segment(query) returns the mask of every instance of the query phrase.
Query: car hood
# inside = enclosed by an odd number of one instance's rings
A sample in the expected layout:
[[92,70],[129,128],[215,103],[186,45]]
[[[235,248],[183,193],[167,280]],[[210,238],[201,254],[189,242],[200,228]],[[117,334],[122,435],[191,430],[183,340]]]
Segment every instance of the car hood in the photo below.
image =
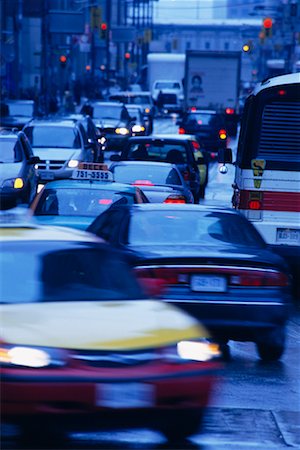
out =
[[51,160],[62,161],[66,161],[72,158],[73,155],[77,152],[78,152],[78,149],[62,148],[44,148],[34,147],[33,149],[35,156],[37,156],[42,160]]
[[270,250],[261,248],[253,248],[238,246],[224,246],[220,245],[219,247],[206,245],[194,245],[196,244],[186,245],[182,244],[178,245],[160,245],[150,244],[149,246],[145,245],[141,246],[137,245],[128,246],[130,250],[135,252],[142,260],[155,261],[159,260],[161,262],[166,261],[171,264],[173,259],[175,264],[186,263],[215,263],[241,265],[246,266],[275,267],[286,270],[286,264],[282,258]]
[[160,301],[150,300],[137,300],[135,301],[93,301],[36,303],[1,305],[2,328],[1,333],[1,339],[10,344],[40,346],[59,348],[93,350],[126,350],[156,347],[174,343],[183,339],[190,339],[209,336],[207,331],[199,326],[196,320],[177,309]]
[[95,119],[94,121],[96,126],[99,128],[109,128],[126,127],[127,125],[125,122],[118,119]]
[[19,176],[22,166],[22,162],[18,163],[6,163],[0,164],[0,187],[4,180],[17,177]]
[[61,226],[75,228],[80,230],[84,230],[94,221],[95,217],[70,216],[56,216],[46,215],[44,216],[34,216],[35,221],[41,224],[53,226]]

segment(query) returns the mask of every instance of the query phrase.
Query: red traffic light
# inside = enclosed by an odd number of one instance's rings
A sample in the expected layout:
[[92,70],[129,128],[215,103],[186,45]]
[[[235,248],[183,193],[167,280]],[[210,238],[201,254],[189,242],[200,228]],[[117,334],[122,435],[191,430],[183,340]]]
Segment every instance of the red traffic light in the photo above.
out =
[[61,55],[59,58],[59,61],[63,64],[65,64],[67,61],[67,57],[65,55]]
[[126,52],[124,56],[125,58],[125,59],[129,60],[131,56],[132,55],[128,52]]
[[106,31],[107,29],[108,28],[106,23],[101,23],[101,29],[102,31]]
[[273,24],[273,22],[271,18],[268,17],[263,20],[263,25],[265,29],[271,29]]

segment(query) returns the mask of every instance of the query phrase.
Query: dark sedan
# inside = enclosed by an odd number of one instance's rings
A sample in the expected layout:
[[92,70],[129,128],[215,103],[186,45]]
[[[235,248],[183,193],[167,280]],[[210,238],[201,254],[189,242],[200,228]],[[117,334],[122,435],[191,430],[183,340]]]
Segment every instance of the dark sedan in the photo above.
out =
[[39,158],[33,155],[32,149],[28,140],[23,132],[17,132],[2,130],[0,133],[0,145],[1,149],[0,154],[0,205],[2,210],[16,205],[20,203],[29,203],[35,196],[37,189],[37,173],[34,166],[39,162]]
[[149,204],[109,208],[92,223],[88,230],[95,233],[115,245],[125,248],[137,256],[136,267],[138,276],[144,280],[162,279],[166,284],[166,289],[162,299],[181,307],[199,319],[209,327],[215,338],[226,346],[228,340],[247,341],[255,341],[260,357],[264,360],[278,360],[283,353],[285,346],[285,325],[288,315],[290,300],[290,280],[285,263],[280,257],[270,251],[255,227],[236,211],[218,208],[193,205],[181,205]]

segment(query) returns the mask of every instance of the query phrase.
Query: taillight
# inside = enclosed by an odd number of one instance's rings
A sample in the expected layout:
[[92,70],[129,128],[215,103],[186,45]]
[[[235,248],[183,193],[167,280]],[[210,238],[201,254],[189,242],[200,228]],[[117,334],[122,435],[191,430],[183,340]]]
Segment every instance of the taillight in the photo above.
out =
[[185,181],[190,181],[191,179],[191,174],[189,170],[187,168],[182,174]]
[[192,141],[192,145],[195,150],[199,150],[200,148],[200,144],[196,141],[192,140],[191,143]]
[[230,276],[230,285],[237,286],[259,287],[266,286],[272,287],[289,286],[289,279],[287,275],[283,273],[275,271],[256,270],[250,271],[245,270],[245,272]]
[[163,203],[173,203],[182,204],[186,203],[186,200],[184,196],[180,195],[171,194],[165,199]]
[[225,109],[225,113],[229,115],[230,115],[234,114],[235,110],[233,108],[229,108],[229,107]]
[[227,134],[225,129],[220,129],[219,132],[219,137],[221,140],[225,140],[227,138]]
[[99,199],[98,202],[99,204],[104,205],[110,205],[112,203],[112,199]]
[[178,273],[171,268],[155,268],[151,267],[149,268],[145,267],[141,268],[138,267],[134,269],[138,279],[144,280],[145,279],[156,279],[163,280],[167,284],[177,284],[178,282]]
[[181,127],[180,127],[178,131],[179,134],[185,134],[185,129]]
[[258,210],[262,210],[263,208],[263,193],[258,191],[252,191],[242,190],[240,191],[239,192],[239,203],[238,205],[240,209]]

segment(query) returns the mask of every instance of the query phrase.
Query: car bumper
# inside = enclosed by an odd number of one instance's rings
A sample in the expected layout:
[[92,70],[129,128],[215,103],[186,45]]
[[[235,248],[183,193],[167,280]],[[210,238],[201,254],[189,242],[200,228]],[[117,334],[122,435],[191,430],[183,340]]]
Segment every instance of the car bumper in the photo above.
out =
[[291,301],[290,294],[283,298],[278,298],[278,294],[273,289],[268,298],[264,292],[255,291],[249,292],[249,299],[245,298],[245,295],[237,296],[235,295],[224,299],[221,295],[208,293],[204,296],[191,295],[190,297],[181,298],[177,295],[165,295],[164,300],[181,308],[201,321],[210,331],[215,336],[230,339],[253,341],[261,330],[273,329],[285,325],[290,313]]
[[208,403],[216,371],[219,366],[218,362],[205,363],[205,367],[201,371],[194,364],[182,364],[180,371],[174,371],[174,364],[162,367],[159,373],[149,369],[134,369],[132,374],[128,376],[125,369],[123,377],[114,376],[115,371],[107,369],[99,375],[94,369],[88,370],[83,373],[79,370],[39,370],[37,375],[35,370],[7,369],[3,371],[1,388],[2,392],[1,399],[2,417],[8,420],[29,415],[64,416],[92,416],[98,413],[108,413],[124,411],[125,418],[128,412],[151,411],[162,409],[201,408],[205,407]]
[[2,188],[0,191],[0,201],[1,207],[2,207],[19,204],[23,202],[26,195],[26,188],[28,187],[25,187],[21,189],[6,188]]

